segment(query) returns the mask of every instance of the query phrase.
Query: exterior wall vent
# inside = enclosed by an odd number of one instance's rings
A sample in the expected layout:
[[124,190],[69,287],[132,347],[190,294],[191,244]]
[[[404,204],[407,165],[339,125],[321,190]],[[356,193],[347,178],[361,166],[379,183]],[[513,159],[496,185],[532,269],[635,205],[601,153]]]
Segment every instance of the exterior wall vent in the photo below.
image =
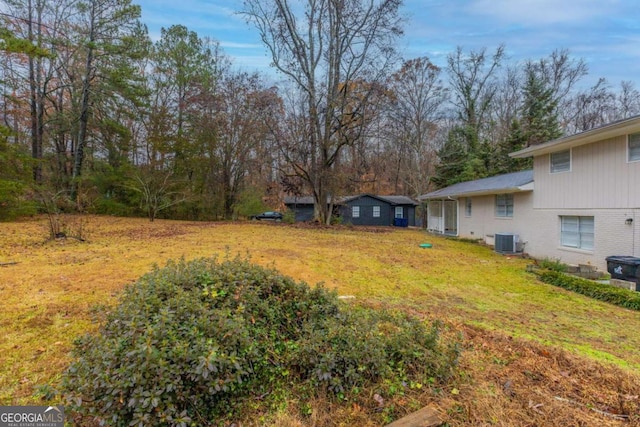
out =
[[507,233],[495,233],[495,243],[494,247],[496,252],[503,253],[516,253],[518,247],[519,237],[517,234]]

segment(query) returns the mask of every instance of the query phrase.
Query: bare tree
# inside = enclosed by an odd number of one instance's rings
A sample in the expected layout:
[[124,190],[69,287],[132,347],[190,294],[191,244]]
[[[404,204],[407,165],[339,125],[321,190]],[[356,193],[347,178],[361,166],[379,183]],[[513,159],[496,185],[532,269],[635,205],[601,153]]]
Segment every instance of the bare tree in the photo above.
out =
[[640,114],[640,93],[631,81],[622,81],[620,85],[620,91],[617,96],[617,118],[622,119]]
[[452,92],[452,102],[455,108],[458,121],[449,131],[446,139],[438,153],[439,163],[436,167],[432,182],[438,187],[450,185],[457,182],[485,177],[490,173],[493,145],[491,140],[492,114],[499,83],[497,70],[501,65],[504,58],[504,46],[500,45],[493,55],[488,55],[485,48],[478,51],[472,51],[467,54],[460,47],[447,58],[450,88]]
[[[45,128],[48,118],[46,112],[47,108],[46,103],[48,95],[56,90],[55,71],[60,65],[58,54],[60,38],[64,36],[61,27],[64,21],[68,19],[71,12],[72,3],[68,1],[49,2],[45,0],[11,0],[6,2],[9,13],[2,17],[4,24],[13,28],[32,47],[24,51],[28,54],[25,67],[22,71],[17,67],[18,80],[17,93],[23,93],[21,86],[28,84],[28,98],[30,122],[30,135],[33,164],[33,178],[36,183],[42,184],[43,180],[42,166],[45,141]],[[3,66],[11,67],[8,60]]]
[[362,137],[369,99],[395,59],[393,46],[396,39],[401,33],[400,0],[309,0],[293,4],[286,0],[245,0],[243,13],[257,28],[265,45],[271,54],[273,66],[293,82],[298,96],[304,103],[305,108],[294,117],[302,131],[297,137],[296,145],[302,155],[289,155],[289,165],[297,175],[303,178],[312,190],[315,202],[315,216],[319,221],[329,223],[331,218],[331,202],[339,189],[334,181],[334,168],[344,148],[352,145]]
[[567,97],[571,93],[575,86],[582,78],[588,74],[588,68],[583,59],[576,59],[571,57],[569,50],[565,49],[555,49],[547,58],[543,58],[537,61],[530,61],[526,64],[526,68],[531,68],[552,90],[553,95],[555,100],[561,100]]
[[551,91],[551,96],[557,106],[558,115],[562,126],[566,127],[577,118],[571,114],[577,114],[577,111],[570,106],[574,102],[572,94],[577,84],[582,78],[588,74],[588,68],[583,59],[576,59],[571,57],[570,52],[566,49],[555,49],[548,57],[535,61],[528,61],[525,65],[525,69],[529,70],[541,79],[545,86],[549,87]]
[[514,120],[518,120],[523,101],[522,90],[524,79],[521,67],[517,64],[511,64],[506,66],[499,81],[496,93],[495,92],[491,119],[495,125],[489,130],[490,134],[488,139],[497,143],[504,140],[509,137],[510,130]]
[[130,179],[126,187],[140,195],[140,205],[146,212],[150,221],[154,221],[158,213],[175,205],[183,203],[189,199],[189,195],[184,189],[183,184],[174,178],[172,171],[163,171],[155,170],[151,167],[147,165],[138,168]]
[[389,82],[390,93],[388,138],[395,150],[389,150],[390,155],[395,152],[395,192],[400,193],[399,180],[404,184],[405,190],[416,196],[427,191],[437,155],[438,146],[436,140],[440,120],[443,114],[442,107],[449,96],[440,79],[440,69],[431,63],[428,58],[423,57],[406,61],[398,72],[394,73]]
[[572,112],[571,120],[565,122],[565,128],[570,134],[585,131],[605,124],[613,120],[615,96],[609,89],[608,84],[605,79],[601,78],[596,84],[587,90],[578,92],[575,96],[569,98],[571,102],[567,110]]
[[453,103],[457,109],[459,118],[470,136],[469,144],[471,149],[475,149],[484,128],[487,124],[497,89],[497,70],[500,66],[504,58],[504,46],[500,45],[492,56],[487,55],[486,49],[464,53],[461,47],[458,47],[455,53],[449,55],[447,59],[447,66],[450,79],[450,85],[453,95]]
[[259,75],[236,72],[222,76],[217,112],[214,117],[216,129],[218,135],[213,152],[213,159],[216,164],[216,189],[222,199],[225,218],[231,218],[235,205],[251,174],[258,171],[266,156],[261,146],[266,139],[270,120],[279,108],[279,100],[276,92],[265,87]]

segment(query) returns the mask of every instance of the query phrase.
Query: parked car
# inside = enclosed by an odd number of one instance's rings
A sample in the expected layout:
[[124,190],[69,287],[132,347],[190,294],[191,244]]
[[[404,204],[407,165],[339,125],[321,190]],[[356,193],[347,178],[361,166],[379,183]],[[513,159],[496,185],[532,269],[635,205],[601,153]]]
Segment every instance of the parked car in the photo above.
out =
[[268,211],[255,215],[251,216],[252,221],[253,220],[272,220],[277,222],[282,221],[283,217],[283,214],[279,212],[275,211]]

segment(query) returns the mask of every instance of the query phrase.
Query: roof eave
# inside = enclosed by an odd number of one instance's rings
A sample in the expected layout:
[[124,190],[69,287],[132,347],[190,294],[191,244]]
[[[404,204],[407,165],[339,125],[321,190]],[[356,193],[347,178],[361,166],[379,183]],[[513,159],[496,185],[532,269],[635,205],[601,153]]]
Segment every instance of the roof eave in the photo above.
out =
[[523,158],[547,154],[580,146],[615,137],[626,134],[640,132],[640,117],[638,116],[624,120],[608,125],[587,131],[554,140],[520,150],[509,154],[510,157],[517,158]]
[[420,196],[418,199],[422,201],[438,199],[451,199],[455,200],[461,197],[475,197],[489,195],[503,194],[533,191],[534,182],[531,182],[526,184],[516,187],[496,189],[490,190],[484,190],[472,192],[464,192],[452,194],[436,195],[431,196],[427,195]]

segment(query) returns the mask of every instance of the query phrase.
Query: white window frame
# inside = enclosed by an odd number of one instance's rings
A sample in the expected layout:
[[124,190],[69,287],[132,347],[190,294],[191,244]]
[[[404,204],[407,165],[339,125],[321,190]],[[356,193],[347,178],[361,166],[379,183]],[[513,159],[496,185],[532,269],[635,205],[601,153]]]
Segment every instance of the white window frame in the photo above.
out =
[[360,216],[360,206],[352,206],[352,218],[359,218]]
[[[558,152],[550,153],[549,158],[550,172],[551,174],[569,172],[571,171],[572,159],[572,149],[567,150],[559,151]],[[566,152],[568,155],[568,160],[565,167],[564,162],[554,165],[554,157],[558,157],[560,155],[564,155]]]
[[395,212],[394,217],[396,218],[400,218],[400,219],[404,218],[404,210],[402,206],[396,206],[395,208]]
[[635,162],[640,161],[640,133],[631,134],[627,135],[627,158],[628,162]]
[[465,200],[465,216],[467,217],[471,217],[472,215],[472,198],[470,197],[466,197]]
[[594,251],[595,237],[595,222],[593,216],[575,216],[568,215],[564,216],[560,216],[560,244],[562,247],[590,251]]
[[375,205],[374,207],[373,205],[372,214],[373,218],[380,218],[381,216],[381,207],[377,205]]
[[499,194],[495,196],[495,216],[499,218],[512,218],[514,213],[514,197],[513,193],[507,193],[505,194]]

